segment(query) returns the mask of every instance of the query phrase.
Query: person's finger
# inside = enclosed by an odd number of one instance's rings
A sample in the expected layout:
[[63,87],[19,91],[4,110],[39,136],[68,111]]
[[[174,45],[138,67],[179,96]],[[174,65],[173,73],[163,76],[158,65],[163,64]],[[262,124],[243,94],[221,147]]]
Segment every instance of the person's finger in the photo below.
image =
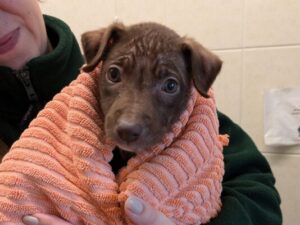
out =
[[135,225],[163,225],[161,224],[168,225],[174,225],[174,223],[162,213],[159,211],[153,208],[140,199],[136,197],[130,197],[126,200],[125,205],[125,212],[126,214]]
[[[160,224],[169,225],[175,225],[172,221],[159,211],[154,209],[140,199],[135,197],[129,197],[125,203],[125,211],[130,220],[137,225],[162,225]],[[44,214],[35,214],[31,216],[25,216],[23,219],[24,224],[29,225],[73,225],[55,216]]]
[[46,214],[42,214],[38,213],[39,214],[36,214],[28,216],[24,216],[22,220],[25,225],[73,225],[56,216]]

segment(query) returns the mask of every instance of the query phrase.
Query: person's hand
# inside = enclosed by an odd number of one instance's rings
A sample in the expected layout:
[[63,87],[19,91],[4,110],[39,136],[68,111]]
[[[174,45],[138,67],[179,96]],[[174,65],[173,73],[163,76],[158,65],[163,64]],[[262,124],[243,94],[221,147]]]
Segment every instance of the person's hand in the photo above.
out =
[[[129,197],[125,203],[125,214],[129,217],[131,221],[137,225],[162,225],[160,224],[169,225],[175,225],[172,221],[159,211],[154,209],[150,206],[140,199],[135,197]],[[57,217],[52,215],[42,214],[35,214],[31,216],[25,216],[23,219],[24,224],[29,225],[73,225]]]
[[43,214],[38,213],[28,216],[24,216],[23,219],[23,223],[26,225],[71,225],[73,224],[69,223],[58,217],[53,215]]
[[174,223],[162,213],[160,211],[156,210],[146,203],[140,199],[135,197],[131,197],[126,200],[125,205],[125,212],[126,214],[132,222],[136,225],[174,225]]

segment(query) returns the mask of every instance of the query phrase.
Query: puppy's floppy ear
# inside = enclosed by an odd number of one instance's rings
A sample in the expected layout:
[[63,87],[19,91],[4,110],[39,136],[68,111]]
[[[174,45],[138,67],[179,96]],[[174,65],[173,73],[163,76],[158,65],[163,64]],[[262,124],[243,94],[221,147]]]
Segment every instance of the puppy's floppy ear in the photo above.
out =
[[87,72],[91,72],[98,64],[101,60],[105,59],[109,49],[116,43],[122,34],[125,30],[125,26],[121,23],[115,23],[111,25],[111,26],[97,30],[87,32],[83,34],[82,33],[81,40],[82,46],[85,58],[86,58],[86,66],[83,67],[83,71]]
[[219,72],[222,66],[222,62],[219,57],[215,55],[200,44],[194,40],[189,38],[184,38],[182,48],[183,53],[187,66],[187,70],[192,76],[193,81],[195,86],[201,95],[205,97],[208,97],[207,93]]

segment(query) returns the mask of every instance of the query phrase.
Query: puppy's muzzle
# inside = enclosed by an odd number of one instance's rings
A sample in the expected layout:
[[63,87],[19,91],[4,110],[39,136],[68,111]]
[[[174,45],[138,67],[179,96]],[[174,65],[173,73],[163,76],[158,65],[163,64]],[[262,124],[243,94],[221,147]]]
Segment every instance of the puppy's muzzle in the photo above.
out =
[[120,120],[119,120],[117,125],[116,130],[118,137],[123,141],[129,144],[130,143],[137,141],[140,137],[143,131],[143,126],[133,121],[127,121],[123,119],[122,119]]

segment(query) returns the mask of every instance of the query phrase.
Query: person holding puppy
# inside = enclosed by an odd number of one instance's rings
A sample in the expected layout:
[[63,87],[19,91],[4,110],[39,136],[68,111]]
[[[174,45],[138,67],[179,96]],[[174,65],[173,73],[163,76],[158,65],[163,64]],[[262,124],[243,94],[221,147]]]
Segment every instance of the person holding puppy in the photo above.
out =
[[13,142],[17,140],[22,132],[48,101],[65,86],[69,84],[78,74],[83,61],[79,46],[73,34],[66,24],[55,18],[41,15],[38,0],[1,0],[0,3],[0,102],[0,153],[2,157],[5,154]]
[[[1,93],[0,102],[0,146],[1,154],[4,155],[12,144],[27,127],[30,122],[49,100],[65,86],[75,79],[83,62],[79,47],[72,33],[66,24],[55,18],[47,16],[42,16],[37,0],[0,0],[0,89]],[[220,133],[226,133],[230,135],[230,145],[224,149],[225,165],[225,176],[223,182],[223,188],[222,199],[223,207],[218,217],[211,221],[209,225],[236,224],[252,225],[269,224],[276,225],[282,224],[282,220],[280,208],[280,198],[274,186],[274,178],[268,164],[246,133],[242,130],[227,117],[219,112],[220,128]],[[152,208],[146,203],[137,198],[132,197],[125,202],[125,214],[136,224],[158,224],[174,224],[170,220],[158,211]],[[55,216],[42,214],[24,216],[24,223],[30,225],[71,225]]]
[[[0,91],[1,95],[0,100],[0,155],[1,158],[6,154],[13,142],[17,140],[23,131],[47,102],[65,86],[77,77],[80,68],[84,62],[77,42],[69,27],[62,21],[56,18],[42,15],[39,5],[38,0],[0,0]],[[129,199],[126,203],[127,215],[138,224],[166,224],[167,219],[161,214],[148,207],[143,208],[138,199]],[[40,224],[60,224],[59,218],[48,215],[40,215]],[[148,212],[152,213],[155,212],[155,221],[148,217]],[[137,216],[134,212],[139,212],[145,210],[142,214]],[[26,221],[32,222],[29,217]]]

